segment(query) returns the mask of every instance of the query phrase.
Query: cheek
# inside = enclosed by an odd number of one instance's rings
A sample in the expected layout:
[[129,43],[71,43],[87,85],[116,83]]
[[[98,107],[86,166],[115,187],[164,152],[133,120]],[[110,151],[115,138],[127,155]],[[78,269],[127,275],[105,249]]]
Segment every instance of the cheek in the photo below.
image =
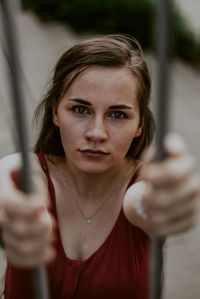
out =
[[72,142],[75,141],[76,132],[75,131],[72,125],[66,122],[60,125],[60,134],[62,142],[64,147],[70,143],[74,143]]
[[80,126],[78,126],[70,121],[66,121],[65,119],[60,125],[60,134],[64,150],[67,151],[73,150],[73,149],[79,145],[82,138],[81,138],[83,133],[82,131],[82,127]]
[[135,136],[135,132],[132,130],[128,130],[126,131],[122,131],[124,132],[120,134],[120,133],[116,135],[115,140],[115,148],[116,148],[118,153],[121,153],[122,156],[125,156],[127,153]]

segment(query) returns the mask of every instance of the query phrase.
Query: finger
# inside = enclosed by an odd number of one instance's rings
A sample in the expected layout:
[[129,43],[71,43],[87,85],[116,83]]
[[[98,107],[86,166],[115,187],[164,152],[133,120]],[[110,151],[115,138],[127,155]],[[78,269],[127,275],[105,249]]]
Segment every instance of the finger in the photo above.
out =
[[9,248],[15,251],[19,254],[27,256],[28,255],[33,255],[35,251],[36,252],[44,250],[44,248],[48,246],[48,243],[41,240],[41,239],[36,242],[36,240],[33,240],[33,238],[20,239],[16,237],[16,235],[11,234],[4,231],[3,234],[3,239],[5,246],[6,250]]
[[187,152],[187,148],[186,143],[185,143],[183,138],[179,135],[171,132],[166,135],[164,139],[164,144],[167,154],[174,157],[178,156]]
[[43,203],[43,199],[39,198],[38,197],[34,199],[31,197],[25,199],[19,198],[18,199],[16,195],[15,199],[6,199],[2,204],[4,212],[7,218],[8,217],[10,221],[14,220],[18,218],[25,218],[30,220],[31,221],[37,218],[38,215],[43,212],[46,208]]
[[23,219],[18,219],[14,221],[11,224],[8,218],[4,220],[4,222],[3,229],[5,234],[10,235],[11,235],[14,240],[14,237],[18,243],[19,241],[20,240],[31,239],[35,242],[40,242],[38,241],[42,240],[42,242],[47,242],[45,241],[50,240],[54,237],[55,225],[55,221],[52,216],[47,213],[47,212],[41,214],[36,221],[30,222],[29,220],[28,222]]
[[152,184],[157,187],[165,187],[173,185],[175,185],[188,178],[194,173],[195,168],[195,164],[194,159],[190,154],[185,154],[187,155],[181,156],[178,158],[169,158],[166,160],[162,162],[158,163],[152,163],[142,168],[142,176],[144,180]]
[[27,267],[27,268],[36,266],[40,265],[45,264],[51,261],[55,258],[56,253],[54,248],[52,247],[47,247],[45,251],[41,253],[41,250],[35,252],[30,254],[25,255],[25,254],[18,251],[13,248],[9,247],[6,251],[7,258],[10,263],[18,267]]
[[171,219],[164,217],[160,214],[154,214],[150,219],[151,236],[161,236],[166,237],[169,235],[173,234],[180,233],[187,230],[192,228],[196,225],[197,221],[197,214],[193,211],[195,210],[186,210],[185,212],[178,216],[176,214],[175,218]]
[[151,219],[158,227],[167,225],[168,223],[172,223],[182,218],[182,217],[186,217],[187,213],[189,215],[194,215],[194,217],[197,213],[197,203],[195,199],[194,198],[189,200],[189,204],[187,199],[180,205],[163,210],[155,209],[151,211],[150,209],[149,212],[150,216],[151,214]]
[[191,200],[198,198],[197,197],[200,193],[200,181],[198,176],[194,176],[196,177],[191,177],[190,179],[185,181],[171,189],[169,188],[157,189],[152,187],[148,190],[149,189],[146,189],[148,193],[145,194],[145,199],[144,197],[145,202],[148,201],[148,206],[152,209],[166,213],[168,212],[166,211],[174,210],[171,212],[175,212],[178,209],[185,205],[189,207],[190,204],[195,204],[193,203],[195,202]]
[[[164,139],[164,144],[166,152],[171,156],[175,157],[187,152],[187,148],[186,144],[181,136],[175,133],[173,133],[171,132],[166,135]],[[141,156],[142,161],[145,163],[152,161],[155,156],[156,152],[156,147],[153,145],[151,146],[145,150]]]
[[18,235],[5,229],[3,231],[3,239],[6,251],[9,249],[11,254],[11,251],[13,255],[20,255],[26,257],[33,256],[37,254],[41,255],[48,247],[52,247],[52,239],[50,235],[45,232],[45,234],[41,234],[41,231],[38,237],[37,233],[33,235],[31,231],[30,235],[25,232],[25,236],[24,234],[24,230],[21,236],[21,234]]
[[165,236],[165,237],[174,235],[178,234],[183,233],[195,227],[197,223],[197,218],[194,213],[186,213],[186,214],[181,216],[173,221],[169,222],[167,225],[163,226],[162,227],[158,233],[159,236]]

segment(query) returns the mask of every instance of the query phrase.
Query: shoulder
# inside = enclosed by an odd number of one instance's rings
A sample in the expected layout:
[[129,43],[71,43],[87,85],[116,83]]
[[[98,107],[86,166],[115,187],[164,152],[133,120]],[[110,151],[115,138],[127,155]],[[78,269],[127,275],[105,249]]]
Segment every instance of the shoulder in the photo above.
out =
[[20,168],[21,162],[20,153],[15,153],[13,154],[7,155],[3,157],[0,159],[0,163],[1,167],[4,166],[6,166],[10,168],[14,166],[15,164],[15,166],[19,166]]
[[[18,153],[14,153],[3,157],[0,159],[0,165],[1,167],[5,167],[8,169],[10,169],[14,167],[16,168],[20,168],[22,165],[21,153],[19,151]],[[30,160],[31,162],[31,166],[33,169],[34,170],[41,170],[41,166],[38,158],[36,154],[34,153],[29,153]]]
[[[18,153],[14,153],[3,157],[3,158],[0,159],[0,177],[4,176],[7,177],[13,171],[17,171],[21,169],[22,163],[21,155],[18,151]],[[46,184],[46,175],[45,175],[41,166],[41,164],[36,154],[30,152],[29,154],[31,165],[31,169],[32,173],[38,177],[39,176]]]

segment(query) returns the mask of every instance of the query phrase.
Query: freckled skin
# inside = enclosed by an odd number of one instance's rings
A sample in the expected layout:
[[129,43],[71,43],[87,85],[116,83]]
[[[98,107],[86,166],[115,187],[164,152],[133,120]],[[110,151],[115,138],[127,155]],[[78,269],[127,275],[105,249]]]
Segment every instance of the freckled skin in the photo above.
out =
[[[57,110],[53,117],[54,123],[59,126],[62,142],[68,162],[71,163],[81,171],[88,173],[101,173],[120,165],[126,160],[124,159],[134,137],[140,135],[142,129],[139,125],[140,120],[139,115],[139,107],[137,99],[137,79],[132,75],[130,71],[124,68],[111,68],[95,66],[89,68],[79,75],[67,91],[61,100]],[[92,149],[102,151],[108,155],[91,156],[81,153],[87,149]],[[110,107],[120,105],[120,109],[114,109]],[[78,102],[79,100],[88,102],[87,104]]]

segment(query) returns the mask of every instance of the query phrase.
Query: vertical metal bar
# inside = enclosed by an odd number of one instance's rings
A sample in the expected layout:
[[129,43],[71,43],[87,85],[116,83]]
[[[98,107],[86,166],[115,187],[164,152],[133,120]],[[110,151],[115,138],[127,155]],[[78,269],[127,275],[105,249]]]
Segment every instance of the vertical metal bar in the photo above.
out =
[[[8,60],[9,68],[10,82],[12,94],[12,102],[14,119],[15,119],[17,137],[18,141],[18,146],[21,153],[22,159],[22,168],[20,174],[20,187],[25,193],[29,193],[33,192],[33,186],[31,176],[31,171],[28,148],[27,139],[27,126],[25,117],[26,115],[24,107],[23,96],[20,81],[19,60],[18,49],[17,44],[15,26],[14,21],[14,14],[12,9],[11,0],[1,0],[2,7],[3,11],[2,16],[3,16],[5,36],[7,44],[7,48],[9,61]],[[35,298],[44,299],[48,299],[48,291],[45,270],[43,267],[37,267],[32,270],[32,282]]]
[[[170,13],[171,5],[170,0],[158,0],[157,15],[157,27],[156,29],[157,33],[156,38],[157,42],[158,58],[158,76],[157,80],[158,84],[158,92],[157,115],[157,148],[156,161],[161,161],[165,156],[165,152],[163,144],[163,138],[166,134],[168,130],[169,116],[169,50],[169,27]],[[163,255],[163,248],[164,238],[153,238],[151,246],[150,273],[150,290],[149,299],[162,299],[162,277]]]
[[2,6],[2,14],[4,26],[5,36],[7,47],[7,55],[9,67],[9,71],[10,83],[12,95],[11,99],[12,101],[13,114],[15,122],[16,127],[17,141],[18,141],[17,148],[21,151],[23,164],[21,172],[21,189],[26,193],[32,192],[32,185],[30,171],[30,164],[28,155],[27,132],[25,107],[24,107],[22,90],[20,84],[19,58],[18,51],[16,36],[14,20],[14,14],[10,0],[1,0]]

